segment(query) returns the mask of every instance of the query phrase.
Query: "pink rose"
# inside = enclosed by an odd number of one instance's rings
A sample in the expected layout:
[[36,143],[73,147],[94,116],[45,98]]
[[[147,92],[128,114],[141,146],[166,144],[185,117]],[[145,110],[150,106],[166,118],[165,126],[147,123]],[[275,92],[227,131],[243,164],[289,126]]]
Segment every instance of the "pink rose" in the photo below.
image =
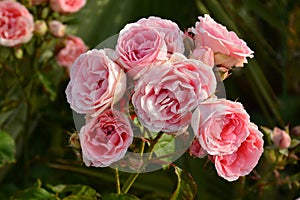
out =
[[63,14],[68,13],[73,13],[78,11],[83,7],[85,6],[86,2],[86,0],[50,0],[50,4],[51,8],[55,11]]
[[74,36],[70,35],[64,40],[65,46],[65,47],[60,50],[57,55],[56,58],[58,64],[65,67],[69,67],[73,64],[77,57],[88,50],[88,48],[82,40],[81,38]]
[[163,38],[159,31],[152,27],[146,27],[136,23],[128,24],[120,31],[116,48],[116,51],[125,70],[135,79],[139,78],[141,75],[147,71],[151,64],[158,63],[167,60],[167,48]]
[[151,68],[145,75],[140,78],[135,86],[134,93],[132,97],[132,102],[139,120],[144,126],[153,131],[158,132],[158,131],[171,132],[177,131],[189,125],[191,118],[191,111],[202,101],[214,93],[216,86],[216,81],[212,68],[199,61],[191,59],[185,59],[173,63],[167,62],[161,65]]
[[26,7],[21,4],[17,2],[8,0],[3,0],[5,1],[0,1],[0,45],[5,46],[12,47],[24,43],[28,42],[32,37],[34,29],[34,22],[33,17],[26,8]]
[[276,146],[282,149],[287,148],[291,145],[291,139],[289,135],[286,131],[282,130],[277,127],[276,126],[273,130],[273,132],[271,136],[271,137],[273,141]]
[[106,167],[115,162],[123,158],[128,148],[131,144],[133,140],[133,132],[129,122],[127,118],[121,113],[116,110],[107,110],[100,114],[97,118],[94,118],[81,128],[79,136],[82,152],[83,161],[86,166],[102,167]]
[[249,131],[248,127],[250,122],[250,117],[244,109],[242,104],[224,99],[210,99],[201,103],[194,112],[191,124],[195,135],[202,147],[211,155],[223,155],[232,153],[237,150],[240,145],[249,135]]
[[109,58],[105,50],[99,50],[93,49],[81,55],[75,62],[71,67],[70,76],[71,79],[67,87],[66,91],[67,99],[70,104],[71,108],[78,113],[91,115],[93,117],[97,116],[107,108],[120,100],[123,95],[125,91],[126,85],[126,76],[122,69],[113,61]]
[[249,174],[254,168],[257,164],[263,152],[263,144],[264,142],[262,138],[263,134],[258,130],[257,126],[252,123],[248,125],[250,134],[237,150],[234,153],[226,155],[219,155],[213,156],[213,159],[218,175],[229,181],[233,181],[237,180],[240,176],[244,176]]
[[237,36],[235,32],[228,31],[226,27],[214,21],[209,15],[205,14],[204,17],[199,17],[200,22],[196,22],[196,28],[191,30],[195,35],[196,45],[201,46],[206,46],[212,49],[215,54],[215,65],[222,65],[226,67],[231,67],[233,66],[242,67],[243,63],[247,63],[246,57],[252,58],[254,52],[248,47],[246,43]]
[[176,52],[179,53],[184,53],[184,49],[185,50],[183,41],[184,33],[179,29],[178,25],[170,20],[162,19],[158,17],[154,17],[152,16],[148,18],[147,19],[143,18],[136,22],[139,24],[146,27],[152,27],[159,31],[163,37],[167,47],[168,54],[172,54]]
[[55,20],[51,21],[49,23],[49,31],[53,36],[58,37],[63,37],[65,34],[66,26],[59,21]]
[[212,67],[214,66],[214,56],[213,51],[208,47],[203,46],[199,47],[193,50],[192,54],[189,56],[192,58],[199,60]]
[[189,149],[190,155],[201,158],[205,157],[207,154],[207,153],[201,146],[198,140],[199,139],[194,139]]

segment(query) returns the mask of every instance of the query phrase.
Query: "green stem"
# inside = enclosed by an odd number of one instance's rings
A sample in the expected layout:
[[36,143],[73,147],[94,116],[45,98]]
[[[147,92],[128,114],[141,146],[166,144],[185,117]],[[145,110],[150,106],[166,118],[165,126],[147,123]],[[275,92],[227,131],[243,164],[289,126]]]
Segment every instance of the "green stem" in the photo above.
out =
[[123,194],[126,194],[129,190],[139,175],[141,173],[137,173],[135,174],[131,174],[124,184],[121,191]]
[[[124,184],[121,191],[122,193],[126,194],[129,190],[139,175],[141,173],[137,172],[136,174],[131,174]],[[140,153],[141,159],[142,157],[144,152],[145,146],[145,142],[146,141],[142,140],[142,144]],[[144,127],[143,126],[143,130],[142,130],[144,138],[146,135],[146,131]]]
[[[132,186],[135,181],[139,175],[140,174],[139,172],[135,174],[131,174],[124,184],[121,191],[124,194],[126,194]],[[162,136],[163,134],[163,132],[159,132],[155,138],[151,141],[149,149],[148,153],[149,152],[150,152],[149,159],[153,156],[152,155],[154,147]],[[143,156],[145,145],[145,141],[142,142],[141,153],[141,157]],[[143,135],[145,136],[147,133],[147,129],[146,131],[144,127],[143,130]],[[143,167],[145,167],[144,165]]]
[[149,148],[149,152],[152,152],[155,146],[158,142],[159,140],[162,136],[164,132],[159,132],[152,142],[151,143],[150,147]]
[[153,150],[155,146],[161,137],[162,137],[163,133],[164,132],[159,132],[152,142],[151,143],[149,149],[149,154],[150,152],[148,159],[151,159],[153,154]]
[[120,181],[118,169],[116,166],[115,171],[116,184],[117,194],[120,195],[121,193]]

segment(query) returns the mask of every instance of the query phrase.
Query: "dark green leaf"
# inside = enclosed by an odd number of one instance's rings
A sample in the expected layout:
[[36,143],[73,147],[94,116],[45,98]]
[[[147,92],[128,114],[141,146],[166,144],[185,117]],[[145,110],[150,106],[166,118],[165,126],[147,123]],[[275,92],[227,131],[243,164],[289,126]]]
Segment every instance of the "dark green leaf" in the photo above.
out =
[[58,185],[54,186],[46,186],[49,188],[54,192],[58,194],[63,200],[96,200],[98,195],[96,191],[92,188],[90,186],[82,185]]
[[184,171],[178,167],[176,166],[174,166],[176,175],[177,175],[178,181],[177,186],[175,191],[171,197],[170,200],[191,200],[195,199],[197,191],[197,186],[195,182],[189,173]]
[[135,196],[130,194],[122,194],[120,195],[112,193],[113,194],[107,194],[102,196],[102,200],[138,200],[140,199]]
[[14,158],[15,150],[15,143],[12,137],[7,133],[1,130],[0,131],[0,167],[7,163],[11,163],[15,162],[15,156]]
[[50,193],[44,189],[42,188],[30,188],[16,194],[17,195],[11,198],[13,200],[56,200],[56,199],[55,195]]
[[41,73],[37,73],[39,79],[48,93],[50,94],[50,98],[52,101],[55,100],[56,96],[56,94],[55,90],[53,86],[53,83],[45,76]]

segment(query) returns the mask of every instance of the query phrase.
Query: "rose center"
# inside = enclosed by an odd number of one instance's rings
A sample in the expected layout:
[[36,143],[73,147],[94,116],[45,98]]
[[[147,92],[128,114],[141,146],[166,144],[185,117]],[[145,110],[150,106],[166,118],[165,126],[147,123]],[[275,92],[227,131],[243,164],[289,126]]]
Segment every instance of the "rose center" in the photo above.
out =
[[110,136],[115,130],[114,126],[112,125],[110,125],[106,127],[105,128],[104,132],[106,136]]

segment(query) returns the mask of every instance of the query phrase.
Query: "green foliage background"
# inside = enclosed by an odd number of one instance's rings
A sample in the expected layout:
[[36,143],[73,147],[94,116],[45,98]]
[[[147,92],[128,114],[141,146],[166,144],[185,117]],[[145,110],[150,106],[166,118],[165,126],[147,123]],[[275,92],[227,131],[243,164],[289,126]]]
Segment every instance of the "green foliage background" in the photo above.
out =
[[[256,124],[272,128],[276,126],[283,128],[287,125],[293,127],[300,124],[300,2],[291,0],[189,0],[185,1],[179,0],[89,0],[84,9],[77,13],[70,30],[82,38],[91,49],[106,39],[118,33],[127,23],[136,21],[142,17],[159,16],[176,22],[183,31],[195,24],[198,16],[208,13],[218,22],[237,32],[239,36],[245,40],[251,49],[255,51],[255,56],[244,68],[235,70],[231,76],[224,81],[226,89],[227,98],[233,100],[237,99],[242,102],[252,119]],[[32,186],[40,179],[43,186],[51,190],[51,185],[68,184],[84,184],[92,187],[101,193],[108,193],[115,192],[114,173],[110,168],[103,169],[87,168],[79,165],[78,159],[68,145],[69,132],[73,132],[75,127],[73,123],[72,113],[66,101],[64,91],[68,81],[66,74],[62,69],[56,68],[48,71],[41,77],[37,74],[34,80],[26,80],[27,74],[31,73],[29,69],[24,69],[20,72],[16,73],[5,67],[5,55],[11,53],[2,48],[0,51],[2,59],[0,65],[0,131],[6,132],[15,140],[16,146],[15,150],[16,160],[11,159],[12,164],[6,164],[0,168],[0,199],[7,199],[19,191]],[[230,183],[218,177],[213,166],[206,163],[206,159],[194,159],[186,155],[176,162],[180,167],[191,173],[198,186],[197,199],[295,199],[300,196],[300,186],[294,183],[300,181],[299,169],[299,161],[290,165],[285,165],[280,172],[282,177],[290,177],[296,182],[283,181],[279,183],[274,174],[269,174],[268,170],[274,168],[263,158],[255,171],[262,176],[267,173],[267,178],[258,183],[249,176],[236,182]],[[177,180],[173,170],[161,171],[140,175],[130,192],[144,199],[169,199],[176,187]],[[121,183],[129,175],[121,173]],[[51,85],[44,79],[49,78]]]

